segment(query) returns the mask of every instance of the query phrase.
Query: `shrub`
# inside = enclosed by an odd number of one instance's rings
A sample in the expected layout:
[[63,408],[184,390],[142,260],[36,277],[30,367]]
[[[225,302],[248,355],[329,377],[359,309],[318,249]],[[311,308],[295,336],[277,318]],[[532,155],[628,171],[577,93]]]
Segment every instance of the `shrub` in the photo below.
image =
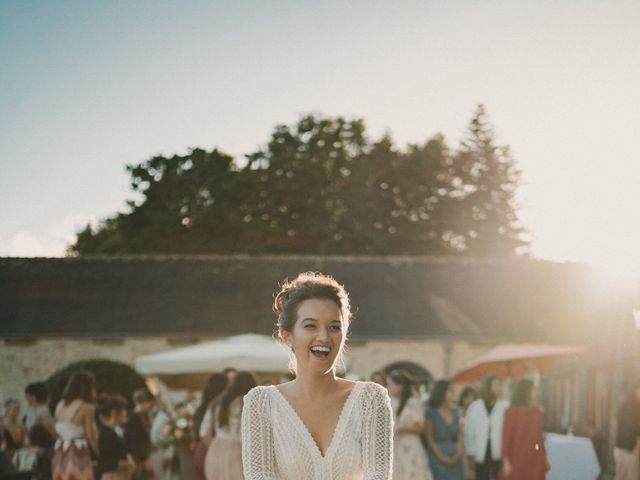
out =
[[135,390],[146,386],[144,378],[128,365],[116,361],[101,359],[91,359],[72,363],[52,374],[46,381],[50,396],[50,408],[52,413],[61,398],[69,378],[77,371],[82,370],[90,371],[95,375],[97,393],[118,393],[127,399],[130,409],[132,405],[132,395]]

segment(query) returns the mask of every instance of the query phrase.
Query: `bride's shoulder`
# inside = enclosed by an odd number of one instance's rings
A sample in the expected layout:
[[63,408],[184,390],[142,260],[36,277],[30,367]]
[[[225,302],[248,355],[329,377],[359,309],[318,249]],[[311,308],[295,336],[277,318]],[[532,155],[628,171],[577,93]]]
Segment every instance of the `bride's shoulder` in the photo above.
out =
[[250,403],[261,402],[269,398],[273,390],[277,388],[271,385],[269,386],[257,386],[251,389],[244,397],[244,404]]
[[367,403],[372,401],[378,403],[382,402],[385,403],[389,401],[388,393],[386,388],[374,382],[368,381],[356,381],[354,388],[360,388],[361,392],[362,392],[361,396]]

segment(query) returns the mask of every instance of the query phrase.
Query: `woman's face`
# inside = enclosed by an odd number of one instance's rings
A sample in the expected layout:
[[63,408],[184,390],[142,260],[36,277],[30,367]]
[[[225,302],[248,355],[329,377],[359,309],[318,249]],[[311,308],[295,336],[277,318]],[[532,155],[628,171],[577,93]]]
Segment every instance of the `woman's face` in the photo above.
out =
[[300,303],[297,312],[297,319],[292,332],[282,331],[283,340],[291,347],[295,356],[298,375],[302,371],[311,373],[324,374],[333,370],[336,361],[343,348],[346,332],[341,310],[335,302],[325,299],[309,299]]
[[5,415],[10,418],[13,419],[17,419],[19,415],[20,411],[20,407],[19,403],[15,402],[12,402],[7,405]]
[[503,397],[503,385],[501,380],[496,378],[492,381],[491,385],[491,389],[497,398],[500,399]]
[[463,401],[463,405],[465,409],[466,408],[476,399],[476,395],[472,392],[470,392],[464,397]]
[[445,402],[446,404],[450,404],[454,403],[455,399],[455,396],[454,391],[452,387],[449,387],[447,390],[445,397]]
[[394,382],[391,377],[387,377],[387,387],[389,395],[398,398],[401,396],[403,388],[401,384]]
[[127,413],[126,409],[121,409],[123,410],[119,410],[116,414],[115,423],[117,425],[122,425],[126,422]]

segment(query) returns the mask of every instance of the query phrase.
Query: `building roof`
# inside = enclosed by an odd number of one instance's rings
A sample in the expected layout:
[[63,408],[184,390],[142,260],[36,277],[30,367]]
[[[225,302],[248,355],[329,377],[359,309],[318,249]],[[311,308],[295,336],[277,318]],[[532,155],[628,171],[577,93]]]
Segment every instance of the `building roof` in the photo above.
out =
[[501,339],[571,343],[595,333],[606,323],[623,320],[631,314],[631,303],[637,299],[620,290],[612,291],[590,267],[579,264],[563,264],[527,259],[471,259],[411,257],[279,256],[89,256],[73,258],[0,258],[0,338],[59,336],[214,336],[245,333],[272,333],[275,317],[271,309],[273,295],[284,278],[309,270],[330,274],[348,289],[355,314],[352,330],[353,338],[403,338],[448,337],[492,340]]

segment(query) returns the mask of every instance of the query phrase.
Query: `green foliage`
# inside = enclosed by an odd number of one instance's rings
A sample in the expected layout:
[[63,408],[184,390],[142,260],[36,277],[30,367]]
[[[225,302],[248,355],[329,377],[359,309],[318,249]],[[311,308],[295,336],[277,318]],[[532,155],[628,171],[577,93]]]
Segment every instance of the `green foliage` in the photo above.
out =
[[50,394],[50,407],[52,411],[61,399],[65,388],[70,377],[76,372],[80,370],[86,370],[91,372],[95,375],[97,393],[112,393],[119,394],[125,397],[132,407],[132,395],[135,390],[146,386],[145,380],[132,368],[125,364],[109,360],[99,359],[92,359],[73,363],[53,373],[45,382]]
[[95,231],[89,226],[79,233],[75,244],[70,247],[70,254],[105,253],[280,253],[345,254],[511,255],[525,244],[521,239],[523,230],[518,223],[514,198],[519,182],[519,174],[507,148],[496,146],[484,109],[480,104],[471,120],[466,137],[457,151],[450,149],[442,135],[437,135],[422,144],[409,146],[403,151],[395,147],[391,138],[386,136],[375,142],[368,140],[363,120],[306,115],[293,126],[277,125],[265,147],[247,156],[242,166],[217,149],[209,152],[196,148],[185,156],[157,157],[127,168],[132,178],[132,189],[140,199],[129,202],[130,211],[105,220]]

